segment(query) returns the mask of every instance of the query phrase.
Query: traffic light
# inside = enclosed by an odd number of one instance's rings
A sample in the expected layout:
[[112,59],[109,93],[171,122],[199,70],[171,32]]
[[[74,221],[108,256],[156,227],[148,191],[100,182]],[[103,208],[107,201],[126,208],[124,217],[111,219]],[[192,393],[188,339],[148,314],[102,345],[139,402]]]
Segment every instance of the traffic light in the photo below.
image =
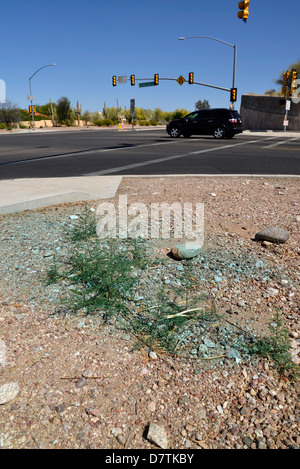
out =
[[291,80],[290,94],[291,96],[294,92],[296,87],[297,71],[293,69],[292,71]]
[[33,113],[36,113],[36,106],[34,104],[33,109]]
[[285,97],[287,93],[288,80],[289,78],[289,72],[284,72],[283,75],[283,80],[282,93]]
[[29,113],[32,113],[32,107],[33,106],[29,105]]
[[238,12],[238,18],[242,19],[246,24],[249,13],[249,0],[245,0],[238,3],[238,6],[241,11]]
[[192,72],[190,73],[189,74],[189,84],[193,84],[194,82],[194,73]]
[[132,75],[130,76],[131,86],[133,86],[135,85],[135,75]]
[[116,76],[113,76],[112,79],[112,85],[115,86],[117,85],[116,80]]
[[154,74],[154,85],[159,85],[159,75],[158,74]]
[[230,100],[231,102],[235,102],[237,99],[237,88],[231,88],[230,93]]

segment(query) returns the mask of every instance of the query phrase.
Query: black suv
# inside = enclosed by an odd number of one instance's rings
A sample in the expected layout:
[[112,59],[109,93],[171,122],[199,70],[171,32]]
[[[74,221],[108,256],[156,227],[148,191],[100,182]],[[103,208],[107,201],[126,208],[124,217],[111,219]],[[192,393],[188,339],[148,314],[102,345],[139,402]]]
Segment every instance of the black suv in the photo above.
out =
[[195,111],[180,119],[174,120],[167,125],[166,130],[169,135],[174,138],[180,137],[181,134],[185,137],[189,137],[192,135],[213,135],[216,139],[227,138],[232,138],[235,134],[243,132],[241,117],[236,110],[218,108],[216,109],[208,109]]

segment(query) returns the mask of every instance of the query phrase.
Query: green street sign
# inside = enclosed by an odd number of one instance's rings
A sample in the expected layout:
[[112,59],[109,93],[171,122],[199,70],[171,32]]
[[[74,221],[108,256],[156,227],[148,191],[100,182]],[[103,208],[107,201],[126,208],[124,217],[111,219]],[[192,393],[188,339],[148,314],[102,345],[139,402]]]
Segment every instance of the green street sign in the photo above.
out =
[[155,86],[155,83],[153,82],[145,82],[143,83],[139,83],[139,87],[142,87]]

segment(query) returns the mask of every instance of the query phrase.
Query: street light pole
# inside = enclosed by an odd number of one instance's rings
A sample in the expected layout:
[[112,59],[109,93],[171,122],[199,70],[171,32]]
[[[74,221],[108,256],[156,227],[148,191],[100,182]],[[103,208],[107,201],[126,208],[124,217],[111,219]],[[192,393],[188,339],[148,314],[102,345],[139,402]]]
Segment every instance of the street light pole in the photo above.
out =
[[[233,75],[232,88],[235,88],[236,78],[236,68],[237,50],[237,46],[216,38],[207,36],[193,36],[191,37],[180,37],[177,39],[181,40],[197,38],[204,38],[214,40],[224,44],[233,48],[234,48],[234,52],[233,69]],[[232,108],[234,105],[234,103],[232,103]]]
[[31,104],[32,120],[32,127],[34,131],[35,129],[34,117],[33,106],[33,98],[31,90],[31,80],[41,69],[52,66],[53,66],[57,65],[53,63],[53,64],[46,65],[41,67],[37,70],[34,73],[29,79],[29,83],[30,97]]

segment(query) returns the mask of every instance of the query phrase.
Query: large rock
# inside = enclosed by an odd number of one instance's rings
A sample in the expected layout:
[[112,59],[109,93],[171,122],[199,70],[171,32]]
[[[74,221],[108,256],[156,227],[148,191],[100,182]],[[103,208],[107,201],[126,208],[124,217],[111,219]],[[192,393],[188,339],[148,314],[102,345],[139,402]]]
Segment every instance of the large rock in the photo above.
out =
[[201,251],[201,247],[199,244],[195,244],[191,242],[187,242],[187,243],[175,245],[171,250],[171,251],[174,257],[178,259],[189,259],[194,257],[198,255]]
[[264,241],[264,240],[276,243],[285,243],[289,238],[289,233],[285,230],[281,228],[277,227],[271,227],[262,230],[255,235],[255,239]]
[[156,424],[152,423],[150,423],[148,431],[147,438],[150,442],[154,443],[157,446],[163,449],[168,449],[168,443],[167,436],[166,432],[164,428]]
[[1,386],[0,387],[0,405],[6,404],[6,403],[10,402],[15,399],[19,392],[19,388],[18,383],[14,382],[10,382],[12,383],[5,384]]

